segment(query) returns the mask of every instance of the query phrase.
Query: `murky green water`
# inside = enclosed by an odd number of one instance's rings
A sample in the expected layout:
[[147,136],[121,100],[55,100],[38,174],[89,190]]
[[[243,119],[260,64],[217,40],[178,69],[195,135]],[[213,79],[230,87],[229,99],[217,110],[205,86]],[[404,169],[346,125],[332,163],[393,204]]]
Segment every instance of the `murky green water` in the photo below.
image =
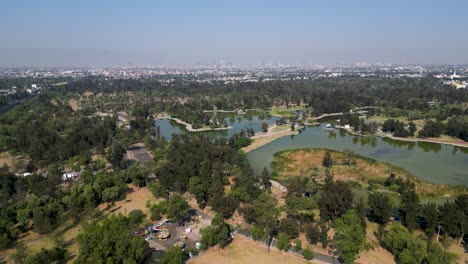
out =
[[[468,149],[433,143],[419,142],[410,142],[398,141],[385,138],[369,138],[352,136],[343,131],[324,129],[324,124],[316,127],[308,127],[299,135],[283,137],[248,153],[248,158],[254,170],[258,173],[265,167],[269,167],[275,153],[286,149],[307,148],[326,148],[340,151],[350,149],[361,155],[374,158],[380,161],[384,161],[406,169],[414,175],[429,182],[456,185],[468,185]],[[260,119],[256,116],[245,118],[241,116],[235,116],[225,118],[233,128],[227,131],[218,131],[208,133],[216,137],[228,137],[244,128],[251,127],[256,131],[260,131],[260,122],[274,123],[276,118]],[[169,139],[172,132],[181,133],[183,130],[175,124],[166,120],[158,120],[157,122],[164,137]]]

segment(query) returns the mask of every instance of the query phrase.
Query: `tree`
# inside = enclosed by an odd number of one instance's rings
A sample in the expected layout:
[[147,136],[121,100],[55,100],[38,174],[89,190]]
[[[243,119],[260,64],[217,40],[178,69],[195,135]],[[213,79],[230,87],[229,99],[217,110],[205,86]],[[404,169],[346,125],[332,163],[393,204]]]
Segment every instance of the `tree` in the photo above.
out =
[[131,211],[130,211],[128,215],[128,219],[130,224],[140,224],[146,215],[144,214],[142,210],[136,209]]
[[168,198],[168,193],[164,189],[160,183],[159,181],[150,181],[148,185],[148,189],[150,190],[154,197]]
[[67,263],[67,262],[70,257],[68,251],[62,247],[58,246],[53,247],[55,248],[50,249],[46,249],[42,248],[38,253],[31,255],[29,255],[26,259],[25,263],[28,264],[63,264]]
[[385,236],[383,242],[384,247],[392,253],[395,257],[398,263],[407,264],[420,264],[427,255],[427,243],[411,233],[404,226],[397,222],[392,222],[388,227],[388,231]]
[[184,252],[180,247],[176,246],[173,246],[171,247],[165,251],[160,260],[160,263],[163,264],[180,264],[184,263],[184,260],[185,256]]
[[330,152],[327,151],[325,154],[322,162],[322,166],[329,168],[331,168],[333,165],[333,160],[331,156]]
[[84,230],[76,237],[79,244],[79,253],[76,264],[85,263],[142,263],[144,259],[144,254],[148,247],[148,243],[143,239],[137,236],[133,236],[128,228],[128,220],[120,214],[117,216],[112,216],[99,222],[95,222],[85,226]]
[[420,206],[418,196],[416,192],[414,183],[407,180],[400,186],[401,202],[400,211],[402,218],[402,222],[410,231],[414,230],[417,226],[417,217]]
[[454,264],[458,262],[458,260],[459,256],[454,253],[447,252],[437,243],[433,242],[429,242],[427,246],[427,257],[424,259],[422,263],[427,264],[437,264],[441,263],[448,264]]
[[345,264],[346,263],[352,264],[361,250],[364,249],[366,239],[365,237],[366,233],[364,229],[361,224],[361,221],[355,210],[350,210],[334,221],[335,234],[334,237],[333,246],[339,249]]
[[107,158],[114,168],[119,168],[122,160],[124,156],[125,150],[122,145],[118,142],[114,142],[109,149]]
[[435,203],[427,203],[429,204],[424,204],[421,209],[421,215],[424,220],[422,223],[422,227],[425,232],[428,235],[429,239],[433,237],[435,233],[436,227],[439,221],[438,216],[438,212],[437,207]]
[[173,219],[175,221],[179,221],[186,215],[188,208],[189,210],[189,206],[188,204],[183,197],[177,194],[173,194],[170,199],[166,205],[166,213],[168,217]]
[[305,259],[309,261],[313,259],[314,259],[315,255],[313,251],[308,248],[303,250],[303,255],[304,259]]
[[320,243],[322,244],[322,248],[324,248],[324,249],[328,246],[329,240],[328,236],[328,232],[330,229],[329,225],[328,227],[325,221],[321,221],[319,225],[320,227]]
[[285,218],[280,221],[280,229],[279,227],[280,232],[287,234],[291,239],[296,238],[298,237],[299,233],[299,226],[297,221],[293,219],[288,217],[289,218]]
[[460,244],[464,237],[465,233],[467,233],[467,217],[464,211],[467,209],[462,207],[463,203],[466,207],[466,202],[461,201],[465,199],[466,195],[462,195],[456,198],[455,202],[447,202],[440,207],[440,212],[442,216],[441,219],[441,224],[444,231],[448,233],[452,237],[458,239],[458,244]]
[[310,243],[313,245],[318,244],[316,243],[320,242],[320,236],[321,234],[320,229],[317,224],[307,224],[305,227],[305,234],[308,241]]
[[416,132],[416,127],[415,123],[411,121],[411,122],[408,123],[408,132],[410,137],[413,137],[415,132]]
[[368,201],[370,209],[370,218],[374,221],[382,225],[384,225],[388,223],[389,219],[392,214],[392,207],[390,199],[388,196],[382,193],[372,193],[369,195],[369,199]]
[[17,238],[20,232],[13,222],[4,219],[0,219],[0,249],[6,248],[9,244]]
[[367,209],[365,205],[363,197],[361,197],[357,206],[356,211],[361,221],[361,224],[364,230],[366,230],[367,226],[366,218],[367,214]]
[[271,177],[270,173],[266,167],[264,167],[264,168],[261,175],[261,182],[264,187],[265,190],[270,190],[271,188],[271,183],[270,181]]
[[254,199],[252,210],[248,210],[251,212],[243,211],[247,222],[252,223],[252,222],[256,223],[263,228],[264,228],[265,232],[269,234],[272,230],[274,228],[278,226],[277,219],[279,216],[279,211],[276,207],[276,200],[267,193],[263,192],[255,201]]
[[264,122],[262,122],[261,125],[262,132],[264,132],[264,133],[268,132],[268,124]]
[[277,239],[277,246],[280,251],[286,251],[289,249],[290,245],[290,236],[287,234],[282,232],[278,234]]
[[229,225],[225,222],[223,217],[221,214],[217,214],[213,219],[210,226],[201,230],[201,243],[203,248],[213,247],[213,246],[217,245],[221,248],[225,248],[231,240],[231,229]]
[[327,176],[325,183],[324,189],[318,202],[319,207],[320,211],[320,218],[326,221],[329,220],[333,220],[340,216],[347,211],[352,208],[352,204],[353,196],[352,191],[348,184],[342,181],[337,181],[335,182],[331,176]]

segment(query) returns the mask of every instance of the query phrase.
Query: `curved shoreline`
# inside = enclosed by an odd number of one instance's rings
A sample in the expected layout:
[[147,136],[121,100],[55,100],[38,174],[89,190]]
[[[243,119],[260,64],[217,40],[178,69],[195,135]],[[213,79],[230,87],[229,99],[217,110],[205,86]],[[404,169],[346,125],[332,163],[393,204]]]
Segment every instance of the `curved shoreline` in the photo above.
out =
[[440,141],[436,140],[426,139],[420,139],[404,138],[391,136],[383,135],[375,135],[384,138],[389,138],[395,140],[411,142],[416,142],[414,143],[421,142],[426,142],[439,144],[444,145],[448,145],[456,147],[459,147],[468,148],[468,142],[466,143],[456,143]]
[[215,131],[228,130],[232,128],[231,126],[218,128],[200,128],[194,129],[191,124],[188,123],[180,119],[171,117],[160,117],[153,120],[157,121],[155,120],[169,119],[174,121],[178,123],[179,124],[184,125],[187,130],[191,132],[198,132]]
[[468,148],[468,142],[464,143],[448,142],[441,141],[421,138],[422,139],[416,138],[409,138],[397,137],[386,134],[380,134],[366,135],[356,132],[348,130],[349,129],[339,128],[346,130],[348,134],[355,136],[368,137],[372,137],[372,136],[384,138],[387,138],[398,141],[411,142],[417,143],[420,142],[425,142],[438,144],[445,145],[449,145],[455,147],[457,147]]

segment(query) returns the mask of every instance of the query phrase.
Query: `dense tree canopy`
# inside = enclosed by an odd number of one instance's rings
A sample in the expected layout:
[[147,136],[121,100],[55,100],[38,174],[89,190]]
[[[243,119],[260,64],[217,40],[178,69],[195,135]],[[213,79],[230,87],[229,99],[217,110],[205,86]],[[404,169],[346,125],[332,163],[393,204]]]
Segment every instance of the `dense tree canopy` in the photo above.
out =
[[144,253],[148,246],[147,242],[143,239],[137,236],[133,236],[128,228],[128,220],[121,215],[113,216],[100,222],[95,222],[87,225],[77,238],[79,245],[80,243],[79,254],[76,263],[143,263],[144,259]]

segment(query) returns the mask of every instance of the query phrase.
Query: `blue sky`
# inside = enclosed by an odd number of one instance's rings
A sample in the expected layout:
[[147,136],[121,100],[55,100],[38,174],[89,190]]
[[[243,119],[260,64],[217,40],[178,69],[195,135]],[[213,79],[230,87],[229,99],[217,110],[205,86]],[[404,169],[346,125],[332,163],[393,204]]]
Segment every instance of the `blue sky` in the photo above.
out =
[[0,1],[0,65],[70,65],[75,64],[92,65],[133,64],[208,64],[220,60],[230,61],[235,64],[248,63],[328,64],[365,62],[372,63],[380,62],[406,64],[468,63],[468,1],[423,1],[417,0],[397,1],[302,1],[298,0],[280,1],[195,1],[35,1]]

